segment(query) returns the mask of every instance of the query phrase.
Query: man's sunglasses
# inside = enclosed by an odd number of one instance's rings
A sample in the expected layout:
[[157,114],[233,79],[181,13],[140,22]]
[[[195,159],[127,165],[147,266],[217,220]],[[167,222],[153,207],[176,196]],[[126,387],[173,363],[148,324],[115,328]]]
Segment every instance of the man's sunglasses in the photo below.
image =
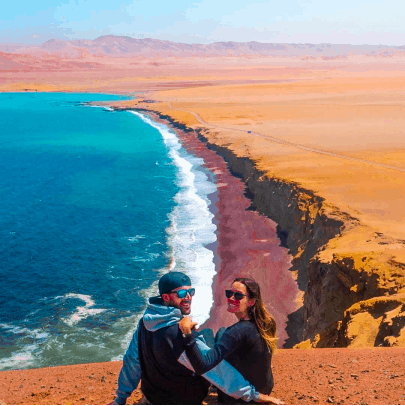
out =
[[228,299],[230,299],[233,295],[234,297],[234,299],[238,301],[242,300],[246,295],[240,292],[235,292],[231,290],[225,290],[225,294]]
[[181,289],[177,291],[171,292],[169,293],[177,294],[178,298],[182,299],[186,297],[187,296],[187,292],[190,296],[194,296],[195,292],[195,288],[191,288],[189,289]]

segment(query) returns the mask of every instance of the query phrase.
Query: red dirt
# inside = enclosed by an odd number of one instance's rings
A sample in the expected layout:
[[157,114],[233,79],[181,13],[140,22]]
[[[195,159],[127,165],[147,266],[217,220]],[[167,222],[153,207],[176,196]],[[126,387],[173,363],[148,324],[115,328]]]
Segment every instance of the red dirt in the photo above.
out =
[[[275,381],[273,395],[288,404],[405,404],[405,350],[398,348],[370,348],[368,349],[347,349],[279,350],[273,359],[273,370]],[[39,369],[10,371],[0,372],[0,404],[107,404],[114,399],[117,380],[122,362],[108,362],[81,365],[50,367]],[[142,396],[138,388],[128,400],[128,404],[138,404]],[[211,394],[206,399],[206,404],[216,404],[216,394]]]

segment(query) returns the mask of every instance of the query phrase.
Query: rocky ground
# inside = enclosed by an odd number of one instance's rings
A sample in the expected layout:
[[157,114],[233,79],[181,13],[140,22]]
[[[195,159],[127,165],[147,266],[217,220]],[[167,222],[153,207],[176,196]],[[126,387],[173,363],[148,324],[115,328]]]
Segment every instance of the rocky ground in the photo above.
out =
[[[273,395],[281,399],[287,404],[405,404],[405,349],[395,348],[372,348],[368,349],[311,349],[307,350],[287,349],[278,350],[273,359],[273,370],[275,381]],[[100,363],[53,367],[38,369],[0,372],[0,404],[107,404],[113,400],[118,376],[122,362]],[[142,397],[138,388],[129,399],[128,404],[138,404]],[[216,394],[212,393],[205,400],[205,404],[216,404]]]

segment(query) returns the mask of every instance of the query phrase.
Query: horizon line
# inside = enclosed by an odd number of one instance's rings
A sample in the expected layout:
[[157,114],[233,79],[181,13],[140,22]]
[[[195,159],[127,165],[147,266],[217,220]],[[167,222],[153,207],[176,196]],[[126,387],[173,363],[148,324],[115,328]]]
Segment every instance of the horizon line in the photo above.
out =
[[366,43],[360,44],[343,43],[321,42],[269,42],[254,40],[243,41],[225,40],[216,40],[211,42],[205,43],[198,42],[190,43],[178,41],[158,39],[153,37],[137,38],[134,36],[125,35],[105,34],[92,39],[88,38],[76,38],[72,39],[52,38],[37,44],[20,42],[2,42],[2,38],[0,36],[0,45],[9,45],[20,46],[22,45],[31,47],[40,46],[48,42],[55,41],[62,41],[66,42],[75,41],[95,41],[101,38],[108,37],[127,38],[133,40],[140,41],[151,40],[163,42],[168,42],[177,44],[192,45],[197,45],[204,46],[222,43],[249,44],[248,43],[270,44],[289,45],[349,45],[354,47],[363,46],[377,46],[392,47],[396,48],[401,47],[405,47],[405,44],[399,45],[375,44]]

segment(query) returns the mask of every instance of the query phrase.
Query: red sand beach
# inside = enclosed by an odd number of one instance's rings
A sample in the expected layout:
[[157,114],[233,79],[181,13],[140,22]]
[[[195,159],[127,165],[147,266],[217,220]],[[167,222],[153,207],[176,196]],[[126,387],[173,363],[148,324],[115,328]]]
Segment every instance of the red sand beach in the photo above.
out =
[[[196,132],[186,132],[172,126],[187,151],[204,160],[205,167],[215,173],[218,193],[211,208],[215,214],[215,219],[217,227],[217,243],[214,249],[216,269],[217,273],[213,282],[213,288],[214,304],[211,310],[209,318],[200,328],[212,328],[215,332],[222,326],[229,326],[236,321],[234,316],[226,311],[226,301],[224,295],[224,289],[228,288],[237,275],[248,275],[252,277],[260,284],[266,305],[275,318],[278,326],[279,348],[283,345],[288,336],[285,330],[287,319],[287,315],[295,311],[297,307],[296,299],[299,292],[295,281],[289,271],[291,264],[287,248],[281,247],[276,231],[276,223],[254,211],[248,209],[251,202],[244,196],[245,186],[243,182],[236,177],[231,175],[223,158],[205,146],[198,138]],[[163,122],[158,116],[152,114],[153,120]],[[167,121],[163,121],[167,125],[171,125]]]

